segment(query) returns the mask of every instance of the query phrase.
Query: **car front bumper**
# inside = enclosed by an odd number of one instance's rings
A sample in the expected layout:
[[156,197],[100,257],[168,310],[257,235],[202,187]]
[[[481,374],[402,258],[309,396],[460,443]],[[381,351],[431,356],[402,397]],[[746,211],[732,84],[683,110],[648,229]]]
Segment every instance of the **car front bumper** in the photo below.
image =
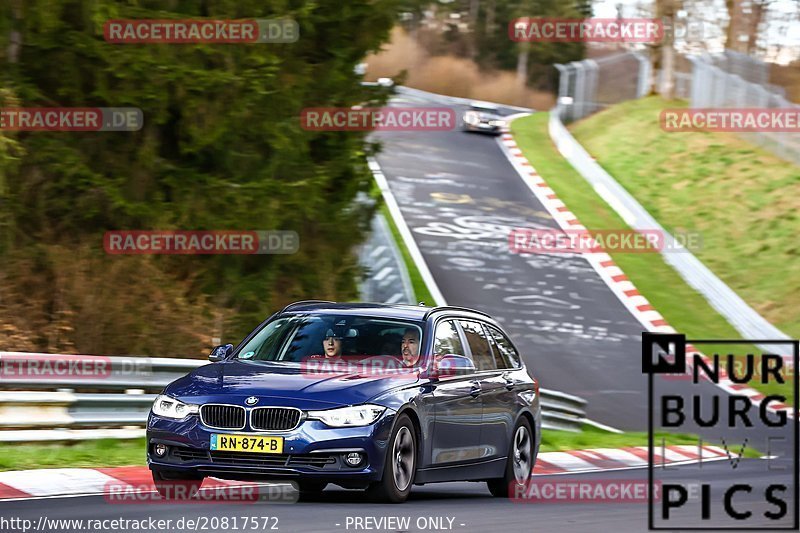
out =
[[482,132],[487,133],[498,134],[502,132],[502,126],[494,125],[482,122],[478,124],[471,124],[464,122],[463,127],[466,131],[477,132]]
[[[147,461],[150,469],[180,476],[212,476],[225,479],[250,480],[278,479],[295,480],[314,480],[358,486],[381,479],[388,442],[396,413],[389,409],[373,424],[365,427],[331,428],[317,420],[304,420],[295,430],[270,432],[264,431],[211,429],[203,425],[196,415],[179,422],[150,414],[147,429]],[[210,450],[211,434],[239,434],[277,436],[284,437],[283,454],[240,452],[222,452]],[[353,468],[345,463],[344,455],[351,452],[360,452],[366,456],[363,463]],[[156,444],[167,445],[167,453],[159,458],[153,449]]]

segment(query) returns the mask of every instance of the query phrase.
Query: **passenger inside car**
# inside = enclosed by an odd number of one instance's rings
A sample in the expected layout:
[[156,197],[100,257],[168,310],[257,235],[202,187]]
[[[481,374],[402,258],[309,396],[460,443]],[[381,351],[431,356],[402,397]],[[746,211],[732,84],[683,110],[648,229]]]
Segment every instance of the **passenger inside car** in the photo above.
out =
[[415,366],[419,360],[420,340],[419,332],[417,328],[407,328],[404,333],[401,343],[401,356],[402,354],[404,364],[410,367]]

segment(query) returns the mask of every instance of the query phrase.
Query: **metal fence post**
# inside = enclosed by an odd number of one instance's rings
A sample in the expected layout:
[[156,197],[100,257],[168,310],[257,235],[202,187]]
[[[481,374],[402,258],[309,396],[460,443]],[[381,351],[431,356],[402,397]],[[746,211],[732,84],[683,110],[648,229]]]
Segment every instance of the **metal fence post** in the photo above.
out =
[[647,95],[649,91],[652,65],[647,57],[640,53],[633,53],[633,55],[639,62],[638,80],[636,92],[637,98],[641,98]]
[[594,60],[586,59],[583,63],[586,73],[584,94],[585,106],[584,117],[595,112],[599,106],[596,101],[595,96],[597,92],[598,72],[598,64]]
[[575,69],[575,92],[574,90],[575,97],[573,105],[573,121],[584,117],[584,105],[585,99],[584,95],[585,85],[585,71],[582,62],[573,62],[569,64]]

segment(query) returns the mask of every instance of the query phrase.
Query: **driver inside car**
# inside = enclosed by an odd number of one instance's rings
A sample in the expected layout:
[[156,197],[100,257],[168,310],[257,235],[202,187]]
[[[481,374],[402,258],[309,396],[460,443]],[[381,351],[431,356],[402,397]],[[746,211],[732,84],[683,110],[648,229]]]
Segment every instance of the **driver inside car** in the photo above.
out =
[[342,351],[344,334],[340,331],[329,328],[326,333],[322,341],[323,353],[322,355],[315,355],[309,356],[313,359],[326,358],[338,358],[342,356]]
[[406,366],[411,367],[415,366],[419,360],[420,340],[419,331],[415,328],[407,328],[404,333],[401,343],[401,353],[403,362]]

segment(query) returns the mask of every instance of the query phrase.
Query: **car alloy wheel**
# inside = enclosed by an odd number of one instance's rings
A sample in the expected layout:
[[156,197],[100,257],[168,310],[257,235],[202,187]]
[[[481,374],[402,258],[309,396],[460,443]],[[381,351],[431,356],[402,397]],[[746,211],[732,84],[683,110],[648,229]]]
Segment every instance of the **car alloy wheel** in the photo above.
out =
[[414,480],[417,459],[416,440],[416,434],[414,426],[407,415],[401,414],[396,421],[395,426],[389,439],[389,444],[384,463],[382,480],[372,483],[367,490],[369,496],[373,501],[392,503],[400,503],[406,500],[411,490]]
[[415,445],[410,430],[406,427],[401,427],[395,437],[392,452],[392,467],[395,486],[401,492],[406,490],[411,483],[415,461]]
[[512,452],[514,479],[520,484],[524,484],[530,476],[532,468],[531,440],[528,430],[524,425],[517,428],[514,438]]
[[493,496],[500,497],[508,497],[512,490],[527,485],[534,465],[534,449],[533,434],[529,423],[525,418],[521,418],[517,423],[512,434],[512,438],[509,448],[504,477],[487,480],[488,487]]

